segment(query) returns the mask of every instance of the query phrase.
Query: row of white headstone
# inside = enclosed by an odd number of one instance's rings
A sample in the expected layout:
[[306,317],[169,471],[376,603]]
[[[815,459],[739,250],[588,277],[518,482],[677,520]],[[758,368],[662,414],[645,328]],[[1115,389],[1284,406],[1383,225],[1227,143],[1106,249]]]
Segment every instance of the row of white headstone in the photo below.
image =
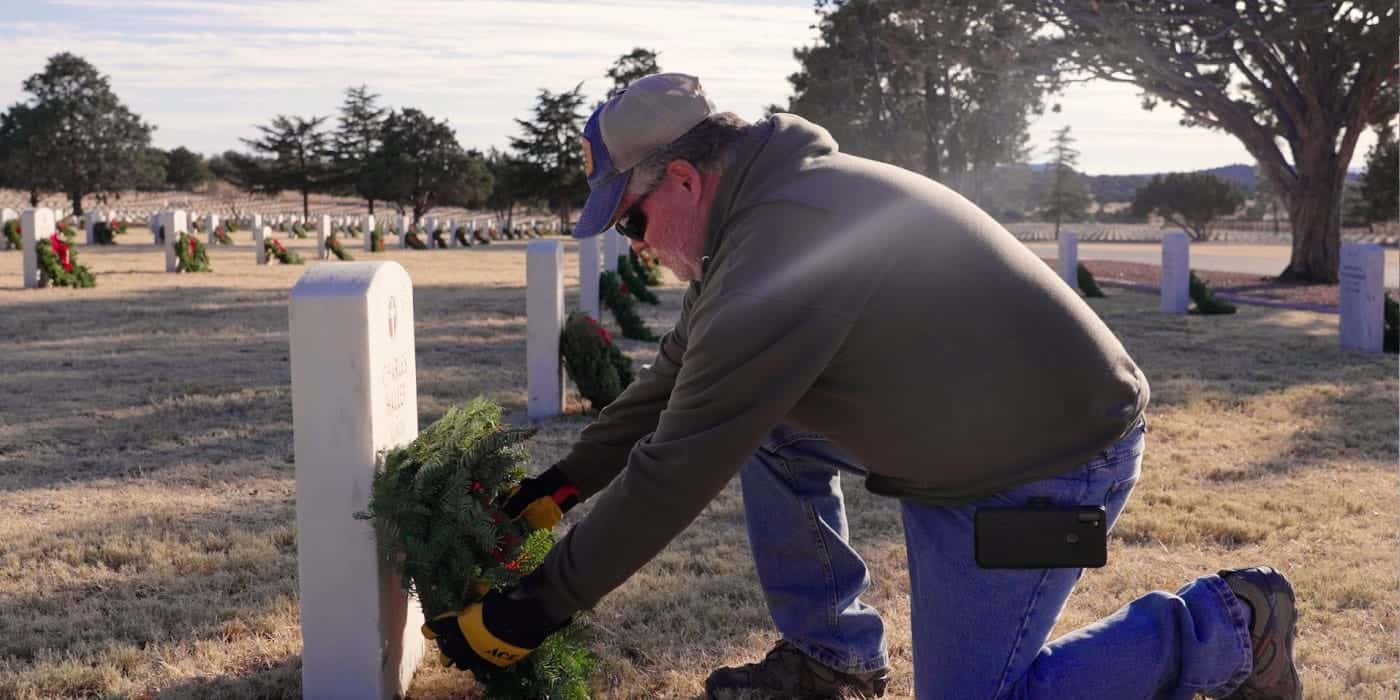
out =
[[[1384,322],[1384,250],[1379,244],[1346,242],[1342,245],[1339,275],[1339,332],[1341,348],[1380,353],[1383,348]],[[1190,304],[1189,288],[1190,270],[1189,257],[1190,243],[1185,232],[1173,232],[1163,236],[1161,259],[1160,310],[1172,314],[1187,314]],[[1071,288],[1078,290],[1078,242],[1075,233],[1062,231],[1058,243],[1058,273]]]

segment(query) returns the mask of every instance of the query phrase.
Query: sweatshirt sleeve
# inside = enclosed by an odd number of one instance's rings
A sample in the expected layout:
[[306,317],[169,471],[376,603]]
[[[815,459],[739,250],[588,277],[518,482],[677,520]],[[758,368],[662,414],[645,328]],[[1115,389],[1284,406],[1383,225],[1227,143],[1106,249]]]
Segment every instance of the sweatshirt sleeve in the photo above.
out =
[[807,270],[799,283],[783,271],[797,272],[802,266],[800,257],[773,269],[771,256],[736,254],[738,270],[730,270],[716,287],[706,286],[691,313],[687,347],[674,388],[654,432],[632,447],[625,469],[584,518],[550,551],[542,565],[549,584],[543,594],[546,606],[560,615],[591,607],[661,551],[718,494],[775,425],[781,421],[818,378],[841,348],[852,322],[849,302],[838,311],[817,304],[831,280],[820,271]]
[[686,348],[687,327],[691,308],[698,295],[698,285],[691,284],[684,298],[680,315],[673,329],[661,338],[655,360],[648,366],[644,366],[631,384],[584,429],[570,451],[557,465],[573,485],[580,489],[580,499],[586,499],[605,488],[625,466],[628,454],[639,439],[656,430],[659,416],[669,400]]

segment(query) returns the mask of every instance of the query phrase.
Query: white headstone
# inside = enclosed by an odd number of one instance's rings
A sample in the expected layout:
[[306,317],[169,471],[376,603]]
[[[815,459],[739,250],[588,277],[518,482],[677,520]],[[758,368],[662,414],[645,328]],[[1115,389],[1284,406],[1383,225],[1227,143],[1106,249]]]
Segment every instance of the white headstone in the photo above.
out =
[[596,320],[601,320],[600,309],[599,281],[600,271],[599,243],[601,236],[592,236],[578,241],[580,292],[579,308]]
[[379,452],[405,444],[417,437],[416,369],[412,283],[403,267],[391,262],[353,262],[309,268],[292,290],[290,308],[290,369],[292,382],[299,600],[303,643],[302,696],[309,698],[385,699],[404,696],[424,651],[421,607],[404,593],[395,572],[381,561],[372,524],[352,517],[366,508]]
[[1072,289],[1078,290],[1078,275],[1077,268],[1078,264],[1077,249],[1078,243],[1077,234],[1067,231],[1061,231],[1058,243],[1058,261],[1060,276]]
[[563,410],[563,379],[559,351],[559,339],[564,320],[563,269],[562,243],[558,241],[530,241],[527,246],[527,415],[532,420],[560,415]]
[[95,235],[94,228],[97,223],[101,221],[100,213],[94,210],[90,210],[84,215],[85,239],[85,245],[91,245],[95,244]]
[[318,251],[317,258],[323,260],[328,258],[329,252],[326,247],[326,241],[331,233],[331,224],[329,216],[324,214],[319,217],[316,234]]
[[255,259],[257,265],[266,265],[268,261],[265,245],[265,241],[271,237],[271,227],[267,226],[260,226],[256,225],[256,221],[257,217],[255,217],[255,226],[253,230],[254,237]]
[[370,214],[363,217],[363,238],[364,250],[368,252],[373,250],[373,233],[376,225],[374,215]]
[[626,240],[614,227],[608,229],[601,234],[604,238],[603,251],[603,266],[606,271],[617,271],[617,258],[626,252]]
[[0,227],[2,227],[6,221],[19,219],[19,215],[15,210],[8,208],[0,209]]
[[217,214],[210,213],[206,218],[207,234],[207,244],[213,246],[217,241],[215,231],[221,223],[220,218]]
[[1177,314],[1186,314],[1190,305],[1189,288],[1190,269],[1189,262],[1189,240],[1185,232],[1173,232],[1164,235],[1162,242],[1161,284],[1160,291],[1161,297],[1160,308],[1163,312]]
[[1354,349],[1366,352],[1381,352],[1383,348],[1384,316],[1384,254],[1381,246],[1371,243],[1343,243],[1339,273],[1340,313],[1339,326],[1340,344],[1343,349]]
[[161,212],[158,216],[158,226],[164,226],[165,238],[164,246],[165,250],[166,272],[176,272],[178,268],[178,258],[176,252],[176,245],[179,235],[188,232],[188,222],[186,213],[182,210]]
[[53,211],[47,208],[25,209],[20,218],[22,250],[23,280],[25,288],[37,288],[39,275],[38,270],[37,245],[48,243],[55,231],[55,220]]

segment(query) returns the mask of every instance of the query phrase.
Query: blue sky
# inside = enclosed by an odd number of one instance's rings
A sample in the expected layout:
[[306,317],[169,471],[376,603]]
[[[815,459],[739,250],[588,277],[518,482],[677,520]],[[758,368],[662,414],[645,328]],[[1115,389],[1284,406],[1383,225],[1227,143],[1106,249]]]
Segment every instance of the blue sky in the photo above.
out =
[[[22,79],[41,70],[48,55],[70,49],[98,66],[128,106],[158,127],[153,140],[164,149],[182,145],[207,154],[240,147],[239,138],[254,136],[254,126],[278,114],[333,115],[347,86],[365,83],[391,107],[411,106],[450,121],[465,147],[505,146],[517,128],[512,119],[526,115],[539,88],[565,90],[582,81],[591,103],[608,88],[603,73],[617,56],[639,45],[660,50],[662,68],[698,74],[717,105],[751,119],[761,116],[763,105],[785,102],[790,88],[785,78],[797,68],[791,49],[813,42],[811,0],[758,0],[746,1],[620,0],[613,2],[456,0],[0,0],[0,34],[7,38],[0,70],[0,107],[20,100]],[[1167,107],[1144,113],[1131,86],[1088,82],[1059,97],[1063,110],[1036,120],[1030,134],[1039,159],[1053,131],[1068,123],[1081,151],[1081,168],[1090,173],[1129,173],[1202,168],[1252,160],[1235,139],[1225,134],[1178,126],[1179,113]],[[1356,152],[1357,167],[1373,139],[1368,132]]]

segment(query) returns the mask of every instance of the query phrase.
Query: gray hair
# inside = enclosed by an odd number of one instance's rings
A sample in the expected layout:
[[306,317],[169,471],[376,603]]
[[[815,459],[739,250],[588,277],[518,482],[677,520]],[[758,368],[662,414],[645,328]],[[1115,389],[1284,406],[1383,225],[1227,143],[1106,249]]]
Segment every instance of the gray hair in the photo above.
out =
[[735,145],[749,126],[748,122],[731,112],[712,113],[679,138],[647,157],[634,168],[627,191],[637,196],[650,192],[661,181],[666,165],[675,160],[685,160],[701,171],[719,170],[728,165],[733,155]]

